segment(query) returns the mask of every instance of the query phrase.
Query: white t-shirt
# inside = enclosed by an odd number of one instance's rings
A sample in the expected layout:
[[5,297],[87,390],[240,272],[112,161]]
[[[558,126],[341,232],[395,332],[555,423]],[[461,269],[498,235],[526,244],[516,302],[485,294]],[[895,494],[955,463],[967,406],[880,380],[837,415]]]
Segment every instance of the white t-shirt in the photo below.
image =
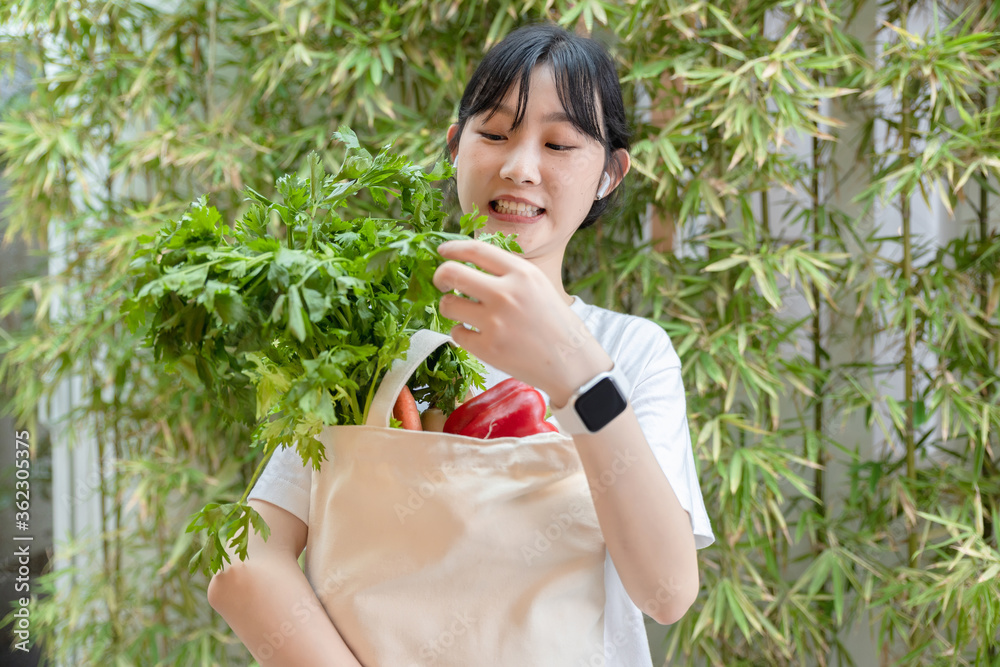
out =
[[[697,549],[707,547],[715,541],[697,478],[681,377],[680,360],[664,330],[651,321],[590,305],[575,296],[571,307],[632,384],[629,399],[646,439],[681,505],[689,513]],[[605,661],[601,667],[652,667],[643,614],[628,595],[611,559],[606,551],[605,566]],[[249,496],[279,506],[308,524],[311,472],[292,447],[275,452]],[[486,388],[490,387],[510,376],[487,365]]]

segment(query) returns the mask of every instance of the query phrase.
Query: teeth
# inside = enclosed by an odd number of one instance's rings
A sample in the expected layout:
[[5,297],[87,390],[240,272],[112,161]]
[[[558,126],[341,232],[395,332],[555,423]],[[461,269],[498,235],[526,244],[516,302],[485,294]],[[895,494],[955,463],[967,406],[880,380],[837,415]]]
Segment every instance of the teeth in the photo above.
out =
[[538,215],[543,209],[533,207],[521,202],[510,202],[503,200],[495,200],[494,205],[499,213],[519,215],[527,217],[533,217]]

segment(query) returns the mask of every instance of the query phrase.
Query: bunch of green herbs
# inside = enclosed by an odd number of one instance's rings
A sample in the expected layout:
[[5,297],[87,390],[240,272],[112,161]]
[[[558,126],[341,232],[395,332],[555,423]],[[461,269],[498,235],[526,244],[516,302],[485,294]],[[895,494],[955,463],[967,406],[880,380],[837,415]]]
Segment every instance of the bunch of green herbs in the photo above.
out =
[[[225,542],[243,559],[251,528],[267,536],[267,526],[245,500],[269,458],[278,447],[295,447],[304,462],[318,469],[324,457],[323,445],[315,436],[327,425],[365,424],[376,388],[394,360],[404,358],[413,332],[424,328],[447,333],[456,322],[441,317],[436,307],[440,296],[431,279],[442,259],[436,248],[446,240],[465,239],[484,219],[469,213],[460,219],[461,234],[444,231],[443,193],[432,184],[452,174],[447,162],[428,173],[387,146],[373,157],[348,128],[334,134],[348,149],[339,173],[327,175],[317,155],[308,157],[308,178],[288,174],[277,181],[275,201],[246,187],[250,208],[230,227],[203,196],[176,222],[167,223],[154,237],[145,237],[133,261],[134,293],[123,308],[133,332],[144,328],[155,359],[169,369],[192,367],[232,419],[255,425],[253,443],[263,455],[240,501],[233,503],[210,503],[192,517],[188,531],[206,531],[202,546],[192,559],[191,568],[218,571],[227,557]],[[472,386],[483,389],[483,365],[461,348],[443,346],[420,365],[410,381],[416,398],[449,413]],[[513,238],[498,234],[479,237],[509,250],[520,252]]]

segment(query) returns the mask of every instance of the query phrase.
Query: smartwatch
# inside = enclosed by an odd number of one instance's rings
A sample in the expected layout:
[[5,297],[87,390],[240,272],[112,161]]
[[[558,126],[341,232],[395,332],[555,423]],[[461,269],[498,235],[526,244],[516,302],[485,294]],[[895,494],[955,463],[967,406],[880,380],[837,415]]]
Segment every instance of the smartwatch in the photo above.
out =
[[598,432],[627,408],[627,397],[630,390],[628,381],[616,364],[611,371],[601,373],[586,383],[573,394],[564,407],[552,410],[552,414],[556,419],[562,431],[570,435],[592,433]]

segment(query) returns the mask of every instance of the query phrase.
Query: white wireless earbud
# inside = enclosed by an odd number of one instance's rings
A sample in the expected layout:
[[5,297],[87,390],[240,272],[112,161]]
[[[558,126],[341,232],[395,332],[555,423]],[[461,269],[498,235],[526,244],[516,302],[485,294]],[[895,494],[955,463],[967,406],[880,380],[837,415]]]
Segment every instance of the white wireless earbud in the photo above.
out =
[[597,192],[597,199],[599,200],[603,198],[611,184],[611,180],[606,171],[602,175],[601,183]]

